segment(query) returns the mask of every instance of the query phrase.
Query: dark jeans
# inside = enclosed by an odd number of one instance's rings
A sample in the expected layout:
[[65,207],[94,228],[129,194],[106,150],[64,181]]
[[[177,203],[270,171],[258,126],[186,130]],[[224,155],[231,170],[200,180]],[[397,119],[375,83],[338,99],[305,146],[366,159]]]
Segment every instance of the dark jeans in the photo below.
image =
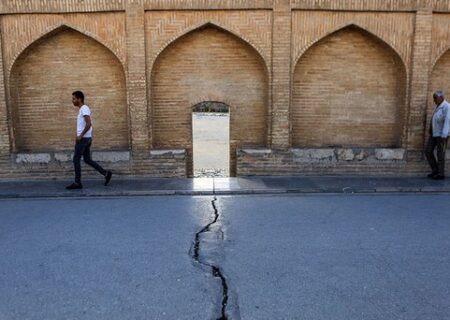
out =
[[75,172],[75,182],[81,184],[81,166],[80,162],[81,160],[81,156],[83,156],[84,162],[89,165],[95,169],[104,176],[107,174],[107,171],[100,166],[99,164],[92,160],[90,148],[92,143],[92,138],[84,138],[80,142],[75,143],[75,150],[73,160]]
[[[445,172],[445,155],[447,147],[447,143],[448,139],[444,139],[436,137],[430,137],[425,150],[425,154],[433,173],[438,174],[443,176]],[[437,160],[434,154],[434,149],[437,149]]]

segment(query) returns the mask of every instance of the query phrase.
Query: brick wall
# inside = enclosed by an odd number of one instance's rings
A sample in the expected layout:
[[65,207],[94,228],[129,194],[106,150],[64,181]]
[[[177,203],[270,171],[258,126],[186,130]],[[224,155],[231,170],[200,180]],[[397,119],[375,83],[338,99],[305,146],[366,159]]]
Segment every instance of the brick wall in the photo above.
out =
[[[62,176],[71,174],[70,155],[75,127],[76,108],[71,107],[70,94],[75,89],[84,90],[93,112],[96,149],[110,154],[111,165],[117,173],[159,176],[186,176],[192,171],[192,149],[191,106],[203,101],[220,101],[231,107],[231,170],[238,175],[265,174],[384,174],[418,174],[426,169],[422,151],[426,136],[426,125],[433,107],[431,95],[438,87],[450,92],[450,6],[447,1],[429,0],[218,0],[83,0],[12,0],[0,2],[0,176],[24,176],[29,175]],[[129,156],[117,160],[115,149]]]
[[15,151],[48,151],[69,149],[73,147],[76,125],[75,121],[78,110],[71,103],[71,93],[75,90],[82,90],[86,97],[85,102],[91,107],[95,141],[94,146],[98,149],[128,149],[128,121],[124,70],[117,58],[98,42],[72,29],[62,28],[45,37],[22,53],[13,66],[10,85],[15,144]]
[[393,50],[379,40],[359,28],[349,27],[328,36],[317,43],[304,54],[295,67],[291,113],[292,135],[293,146],[310,147],[333,146],[372,146],[401,147],[403,117],[405,109],[406,71],[401,60]]
[[214,27],[208,26],[183,36],[163,51],[155,63],[152,74],[152,108],[153,148],[167,148],[174,147],[188,149],[188,154],[192,155],[192,107],[196,104],[203,101],[214,101],[226,103],[230,108],[230,133],[231,159],[235,160],[236,147],[249,146],[265,147],[267,139],[267,93],[268,87],[267,74],[263,61],[255,50],[231,34]]
[[[8,107],[6,101],[5,78],[4,69],[0,67],[0,168],[6,165],[4,161],[9,158],[8,157],[11,151],[10,146],[10,130],[8,120]],[[2,41],[0,41],[0,66],[3,66],[3,58]]]
[[[431,97],[434,91],[440,89],[449,94],[450,94],[450,51],[447,51],[437,62],[432,71],[431,76],[431,83],[429,95]],[[427,129],[430,123],[432,114],[436,106],[435,105],[433,99],[429,99],[428,107],[427,112]]]

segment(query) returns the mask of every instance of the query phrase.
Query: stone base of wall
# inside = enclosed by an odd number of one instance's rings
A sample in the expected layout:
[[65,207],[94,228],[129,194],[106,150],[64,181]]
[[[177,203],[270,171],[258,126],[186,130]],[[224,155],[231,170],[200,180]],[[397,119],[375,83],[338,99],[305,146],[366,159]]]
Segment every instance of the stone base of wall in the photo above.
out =
[[323,149],[292,149],[285,151],[266,149],[240,149],[237,153],[237,171],[239,176],[266,175],[386,175],[422,175],[429,171],[426,161],[420,155],[413,155],[420,161],[414,161],[406,160],[410,157],[404,149],[353,149],[325,148]]
[[[115,174],[122,175],[130,175],[156,177],[186,177],[186,154],[185,150],[176,150],[153,150],[143,159],[134,159],[129,151],[96,151],[92,152],[92,158],[106,169],[113,170]],[[73,152],[69,151],[52,153],[20,153],[9,156],[0,158],[0,178],[64,178],[73,176],[73,166],[72,162]],[[95,177],[93,169],[82,163],[83,176]]]
[[[408,153],[403,149],[354,149],[325,148],[321,149],[292,149],[285,151],[266,149],[238,149],[237,154],[237,176],[304,175],[369,175],[414,176],[427,174],[429,170],[428,166],[420,152]],[[92,157],[106,168],[112,170],[118,175],[130,175],[152,177],[187,177],[187,160],[186,151],[182,149],[172,150],[151,150],[145,158],[134,159],[129,151],[99,151],[93,152]],[[72,151],[52,153],[21,153],[10,156],[0,156],[0,178],[67,178],[73,176]],[[84,176],[95,177],[96,175],[89,166],[82,164]],[[450,161],[447,162],[447,170],[450,170]],[[450,160],[450,151],[446,156]]]

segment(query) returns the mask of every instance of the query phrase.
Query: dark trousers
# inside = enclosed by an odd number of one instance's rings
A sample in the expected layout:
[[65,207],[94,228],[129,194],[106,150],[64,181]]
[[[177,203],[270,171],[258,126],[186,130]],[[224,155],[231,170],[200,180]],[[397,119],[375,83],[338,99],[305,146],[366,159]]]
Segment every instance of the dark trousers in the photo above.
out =
[[[438,138],[440,137],[430,137],[425,150],[425,154],[433,173],[438,174],[443,176],[445,172],[445,155],[447,147],[447,143],[448,139]],[[435,149],[437,149],[437,160],[434,154]]]
[[75,143],[75,150],[73,160],[75,172],[75,182],[81,184],[81,163],[80,165],[81,158],[83,155],[84,162],[89,165],[95,169],[104,176],[107,174],[107,171],[100,166],[99,164],[92,160],[90,148],[92,143],[92,138],[84,138],[80,142]]

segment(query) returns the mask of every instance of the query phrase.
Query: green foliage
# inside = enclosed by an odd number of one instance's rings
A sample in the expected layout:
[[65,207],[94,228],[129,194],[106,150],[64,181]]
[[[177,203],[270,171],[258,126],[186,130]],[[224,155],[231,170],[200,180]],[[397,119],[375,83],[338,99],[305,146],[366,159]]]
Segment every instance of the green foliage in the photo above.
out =
[[207,102],[202,102],[197,104],[192,107],[193,112],[216,113],[228,113],[229,111],[229,106],[225,104],[220,102],[210,101],[205,101]]

